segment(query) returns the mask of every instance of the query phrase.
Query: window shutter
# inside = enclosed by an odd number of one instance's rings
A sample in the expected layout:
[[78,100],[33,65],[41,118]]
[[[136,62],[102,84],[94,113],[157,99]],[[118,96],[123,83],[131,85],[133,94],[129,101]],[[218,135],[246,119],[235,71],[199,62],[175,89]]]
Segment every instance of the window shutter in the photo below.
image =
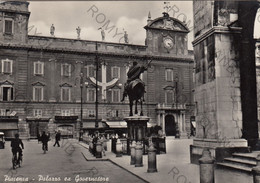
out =
[[11,91],[11,98],[9,99],[13,100],[13,88],[9,88],[11,89],[10,93]]
[[5,20],[5,33],[10,34],[12,33],[12,21],[10,20]]

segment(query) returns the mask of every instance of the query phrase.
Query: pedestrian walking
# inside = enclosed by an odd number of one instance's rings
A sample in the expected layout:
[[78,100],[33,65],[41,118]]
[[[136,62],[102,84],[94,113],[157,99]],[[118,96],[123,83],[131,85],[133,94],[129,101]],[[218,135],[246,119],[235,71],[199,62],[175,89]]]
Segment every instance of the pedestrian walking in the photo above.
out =
[[58,131],[55,136],[55,144],[53,146],[55,147],[57,143],[58,147],[60,147],[59,140],[60,142],[61,135],[59,131]]
[[47,135],[46,134],[44,130],[42,133],[41,139],[42,143],[42,148],[44,151],[44,148],[47,152],[48,150],[48,146],[49,136]]

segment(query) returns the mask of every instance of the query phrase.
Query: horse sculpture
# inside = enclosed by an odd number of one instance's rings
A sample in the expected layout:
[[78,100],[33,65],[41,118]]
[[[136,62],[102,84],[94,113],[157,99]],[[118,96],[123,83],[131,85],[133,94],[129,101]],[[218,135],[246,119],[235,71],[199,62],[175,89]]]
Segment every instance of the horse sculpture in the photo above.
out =
[[142,74],[146,69],[147,71],[148,67],[152,60],[150,60],[146,66],[139,66],[137,62],[133,62],[133,65],[129,70],[127,74],[128,78],[126,84],[125,82],[125,87],[123,95],[123,99],[120,101],[124,101],[124,99],[127,95],[129,99],[130,112],[129,116],[133,116],[133,111],[132,109],[134,101],[135,103],[135,114],[138,114],[137,107],[138,102],[140,102],[141,107],[140,116],[143,116],[143,113],[142,104],[144,100],[145,86],[144,82],[140,79],[140,74]]
[[137,105],[139,101],[140,103],[141,108],[140,112],[140,116],[143,116],[143,111],[142,104],[144,100],[145,86],[144,82],[140,79],[138,77],[138,79],[131,81],[129,84],[128,90],[126,91],[129,98],[130,113],[128,114],[131,116],[133,116],[133,110],[132,108],[135,101],[135,114],[138,114]]

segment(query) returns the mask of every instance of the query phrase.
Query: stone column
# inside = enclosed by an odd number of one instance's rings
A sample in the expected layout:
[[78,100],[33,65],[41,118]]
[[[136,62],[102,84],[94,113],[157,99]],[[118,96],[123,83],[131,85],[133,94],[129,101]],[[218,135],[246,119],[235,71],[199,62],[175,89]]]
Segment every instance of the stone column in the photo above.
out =
[[158,111],[157,118],[157,125],[161,126],[160,125],[161,123],[160,117],[160,113]]
[[[254,59],[255,55],[254,48],[252,52],[251,31],[255,17],[254,12],[257,8],[257,1],[239,2],[213,1],[214,4],[201,1],[194,1],[193,5],[194,9],[194,34],[195,38],[193,42],[195,59],[195,90],[194,97],[197,105],[196,120],[196,136],[191,147],[191,162],[196,163],[204,147],[208,147],[212,152],[212,156],[221,162],[221,157],[217,151],[221,148],[225,155],[230,156],[237,146],[241,150],[248,150],[248,145],[246,140],[241,138],[241,129],[245,130],[244,138],[255,140],[257,138],[256,97],[255,93],[256,89],[252,84],[256,85],[255,66]],[[231,19],[234,15],[238,17],[238,20]],[[221,12],[227,12],[226,16]]]
[[181,112],[180,115],[180,121],[182,125],[181,133],[180,134],[180,138],[187,138],[187,134],[186,130],[185,126],[186,128],[185,121],[185,116],[184,112]]
[[183,122],[183,130],[186,134],[186,124],[185,113],[182,114]]
[[165,134],[165,112],[163,112],[162,115],[162,126],[163,134]]
[[178,121],[180,133],[181,135],[183,131],[183,125],[182,120],[181,111],[180,114],[177,114],[178,118]]

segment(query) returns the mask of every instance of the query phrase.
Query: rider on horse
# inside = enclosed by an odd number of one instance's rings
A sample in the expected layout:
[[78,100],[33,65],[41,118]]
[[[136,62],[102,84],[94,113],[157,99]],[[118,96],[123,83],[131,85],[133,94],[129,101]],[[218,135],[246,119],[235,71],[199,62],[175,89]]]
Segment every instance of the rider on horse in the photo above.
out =
[[127,74],[128,78],[126,84],[125,82],[124,88],[123,97],[121,101],[125,101],[124,100],[127,95],[128,89],[129,91],[130,83],[133,81],[137,79],[138,79],[142,82],[139,77],[140,77],[141,74],[146,70],[147,70],[147,67],[138,65],[139,64],[135,61],[134,60],[133,64],[129,70]]

